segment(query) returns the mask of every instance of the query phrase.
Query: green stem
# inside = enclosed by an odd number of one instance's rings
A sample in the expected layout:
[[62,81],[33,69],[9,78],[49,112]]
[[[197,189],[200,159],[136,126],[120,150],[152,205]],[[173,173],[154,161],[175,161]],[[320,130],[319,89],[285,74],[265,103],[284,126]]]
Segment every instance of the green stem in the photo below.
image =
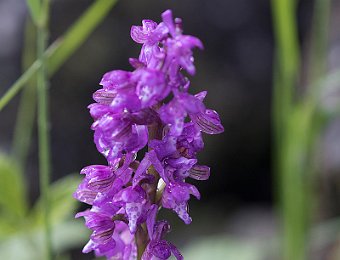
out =
[[[276,55],[277,62],[275,69],[273,105],[273,125],[275,140],[275,165],[279,190],[280,204],[283,228],[283,260],[300,260],[307,259],[307,241],[310,225],[313,196],[313,174],[315,170],[313,166],[314,146],[320,130],[316,112],[319,88],[310,88],[302,101],[293,102],[294,96],[294,88],[297,84],[297,78],[300,59],[295,20],[296,10],[296,0],[273,0],[273,13],[275,34],[278,48]],[[315,4],[311,54],[311,69],[308,82],[313,82],[320,79],[324,74],[326,70],[327,28],[330,1],[316,0]]]
[[137,248],[137,260],[140,260],[146,248],[148,241],[148,234],[147,229],[145,223],[144,223],[139,227],[138,228],[135,236],[135,240]]
[[273,104],[274,159],[274,168],[276,176],[276,183],[278,187],[278,196],[282,220],[283,242],[283,251],[282,255],[284,260],[300,260],[305,259],[305,230],[303,226],[304,213],[301,206],[304,202],[301,186],[301,177],[297,171],[292,166],[298,163],[299,158],[291,157],[295,152],[296,144],[292,140],[300,142],[294,138],[300,132],[294,132],[297,128],[291,124],[292,118],[295,114],[293,101],[294,97],[294,89],[297,84],[297,78],[300,60],[299,47],[296,20],[296,9],[297,1],[293,0],[272,0],[272,7],[275,37],[277,46],[274,75]]
[[45,233],[46,259],[53,260],[52,248],[50,214],[50,196],[49,192],[50,174],[51,169],[50,162],[50,145],[49,130],[48,126],[49,122],[48,103],[48,87],[47,62],[44,53],[47,45],[48,35],[48,26],[49,0],[43,0],[45,14],[44,12],[44,19],[37,29],[37,54],[38,58],[41,62],[41,67],[37,73],[37,83],[38,105],[38,130],[39,152],[39,166],[40,188],[41,195],[43,199]]
[[298,71],[300,63],[300,55],[297,28],[295,18],[297,1],[293,0],[272,0],[272,6],[275,38],[277,47],[276,52],[276,73],[277,81],[274,82],[274,105],[278,105],[274,109],[274,111],[281,124],[286,123],[286,119],[289,115],[290,110],[292,106],[292,102],[297,79]]
[[[135,240],[137,248],[137,259],[140,260],[144,252],[146,247],[149,240],[148,236],[148,232],[145,224],[142,224],[140,228],[139,227],[135,235]],[[157,185],[160,178],[159,174],[155,169],[153,166],[150,166],[148,170],[148,174],[154,175],[155,179],[155,181],[148,193],[148,197],[149,196],[152,203],[157,204],[157,200],[161,199],[156,195],[160,196],[157,192]],[[148,126],[148,134],[149,132],[148,140],[150,141],[156,139],[160,140],[162,137],[163,125],[159,122]],[[153,107],[156,111],[161,105],[160,103]],[[152,150],[150,146],[148,146],[148,151]]]

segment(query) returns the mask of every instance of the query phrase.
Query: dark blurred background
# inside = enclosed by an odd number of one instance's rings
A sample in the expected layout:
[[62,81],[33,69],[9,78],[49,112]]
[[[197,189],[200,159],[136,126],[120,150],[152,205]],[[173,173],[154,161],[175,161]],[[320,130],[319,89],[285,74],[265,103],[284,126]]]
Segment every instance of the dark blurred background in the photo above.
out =
[[[170,237],[179,247],[185,246],[191,238],[227,232],[248,236],[251,231],[263,234],[272,233],[274,226],[273,210],[274,192],[272,186],[273,178],[271,168],[271,97],[274,47],[270,0],[162,0],[125,0],[118,3],[89,39],[51,79],[50,94],[51,128],[53,168],[53,180],[78,171],[86,165],[106,163],[104,159],[97,151],[93,142],[93,133],[90,129],[92,120],[86,107],[92,102],[92,93],[99,88],[98,83],[105,72],[116,69],[130,69],[127,58],[139,56],[140,46],[132,41],[129,34],[131,25],[139,25],[142,19],[150,19],[160,22],[160,13],[167,9],[172,9],[175,16],[183,19],[184,33],[196,36],[202,40],[205,47],[204,51],[195,51],[196,76],[192,77],[191,93],[208,90],[206,106],[218,110],[225,128],[225,133],[215,136],[205,136],[205,150],[199,155],[200,163],[210,165],[212,174],[208,181],[196,183],[202,195],[202,199],[198,202],[192,199],[189,209],[194,222],[187,227],[177,219],[173,213],[167,214],[173,225],[173,231]],[[29,14],[23,0],[0,0],[0,79],[1,85],[0,92],[1,96],[21,73],[21,58],[23,42],[24,22]],[[52,2],[50,32],[50,41],[57,39],[81,14],[92,1],[82,0],[56,0]],[[0,150],[9,151],[11,142],[18,100],[18,97],[1,112],[0,129]],[[27,176],[32,201],[38,196],[37,150],[37,138],[35,130],[29,157]],[[312,14],[313,1],[305,0],[299,2],[299,12],[298,16],[301,45],[307,44]]]

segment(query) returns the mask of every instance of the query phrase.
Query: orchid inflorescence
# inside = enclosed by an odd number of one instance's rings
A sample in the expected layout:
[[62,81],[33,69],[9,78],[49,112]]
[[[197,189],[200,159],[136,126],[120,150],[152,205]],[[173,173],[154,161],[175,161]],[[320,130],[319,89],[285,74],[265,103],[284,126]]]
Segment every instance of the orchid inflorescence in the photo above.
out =
[[[186,182],[187,178],[205,180],[209,178],[211,168],[197,163],[196,155],[204,146],[201,133],[216,134],[224,131],[217,112],[206,108],[203,103],[207,91],[192,95],[188,92],[190,81],[181,72],[185,70],[190,75],[195,74],[192,49],[196,47],[202,49],[203,45],[198,38],[182,34],[182,19],[173,19],[171,10],[167,10],[162,15],[162,22],[158,24],[151,20],[142,20],[142,26],[131,26],[131,37],[136,42],[143,45],[138,59],[130,58],[130,63],[135,71],[114,70],[105,74],[99,84],[103,86],[92,95],[95,102],[88,107],[93,118],[94,141],[98,150],[107,159],[108,165],[94,165],[86,167],[80,173],[86,175],[74,195],[79,201],[89,204],[92,208],[77,214],[76,217],[84,217],[88,228],[93,231],[89,241],[82,251],[86,253],[93,250],[97,256],[104,256],[108,259],[168,259],[172,254],[178,259],[184,259],[174,245],[164,239],[165,234],[170,231],[170,224],[165,220],[156,220],[158,211],[163,207],[174,211],[188,225],[192,220],[188,213],[188,201],[192,195],[199,199],[201,195],[195,186]],[[142,160],[137,161],[137,155],[145,146],[149,146]]]

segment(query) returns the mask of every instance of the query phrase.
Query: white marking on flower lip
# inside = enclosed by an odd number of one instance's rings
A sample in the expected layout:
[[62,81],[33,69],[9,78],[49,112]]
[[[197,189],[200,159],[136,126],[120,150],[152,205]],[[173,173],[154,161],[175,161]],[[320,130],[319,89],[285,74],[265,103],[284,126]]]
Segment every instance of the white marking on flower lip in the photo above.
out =
[[157,186],[157,190],[159,190],[166,186],[166,184],[162,178],[160,178],[158,183]]
[[129,227],[131,232],[134,233],[136,230],[137,222],[142,212],[142,204],[140,203],[130,202],[132,203],[126,203],[126,214],[128,215],[129,223]]

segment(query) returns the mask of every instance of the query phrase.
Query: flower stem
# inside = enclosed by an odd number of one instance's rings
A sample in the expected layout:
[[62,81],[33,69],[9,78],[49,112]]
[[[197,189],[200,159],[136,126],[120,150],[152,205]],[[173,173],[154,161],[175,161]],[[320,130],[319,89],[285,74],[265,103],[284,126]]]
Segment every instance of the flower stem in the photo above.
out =
[[47,65],[47,61],[44,53],[47,45],[48,35],[48,24],[49,4],[49,0],[43,0],[44,10],[44,18],[40,24],[38,24],[37,33],[37,54],[38,58],[41,62],[41,66],[37,73],[37,83],[38,105],[38,129],[39,151],[39,166],[40,190],[43,202],[44,215],[46,259],[50,260],[53,259],[52,250],[51,232],[50,213],[49,183],[50,181],[50,142],[48,124],[49,124],[48,101],[48,86]]
[[162,197],[163,192],[166,186],[166,183],[162,180],[164,179],[160,179],[159,182],[156,193],[156,195],[155,202],[158,206],[160,202]]
[[137,249],[137,259],[139,260],[141,259],[147,245],[148,239],[148,234],[147,229],[145,223],[144,223],[139,227],[138,227],[135,238]]
[[[135,239],[137,248],[137,259],[140,260],[144,252],[148,242],[149,241],[148,236],[148,232],[145,223],[141,225],[141,227],[137,229],[137,231],[135,235]],[[162,127],[161,123],[158,122],[148,126],[148,135],[149,133],[148,140],[150,141],[156,139],[162,139],[162,131],[163,127]],[[151,174],[155,176],[155,181],[152,185],[151,191],[150,191],[148,195],[153,203],[156,203],[157,199],[157,185],[160,177],[158,173],[154,168],[152,165],[148,170],[149,174]],[[153,108],[157,109],[161,106],[158,104]],[[148,147],[148,151],[152,150],[149,145]]]
[[305,259],[306,248],[305,239],[306,234],[304,209],[305,203],[305,197],[302,191],[303,182],[299,172],[292,167],[299,159],[295,152],[301,152],[297,149],[296,143],[301,144],[300,139],[294,139],[301,134],[296,128],[291,129],[293,120],[291,116],[293,112],[297,119],[299,114],[295,112],[294,89],[297,84],[297,77],[300,65],[300,58],[296,20],[297,0],[272,0],[272,6],[274,30],[276,41],[276,61],[274,75],[273,104],[274,155],[274,163],[280,210],[280,214],[282,218],[282,260],[288,260],[292,259],[301,260]]

